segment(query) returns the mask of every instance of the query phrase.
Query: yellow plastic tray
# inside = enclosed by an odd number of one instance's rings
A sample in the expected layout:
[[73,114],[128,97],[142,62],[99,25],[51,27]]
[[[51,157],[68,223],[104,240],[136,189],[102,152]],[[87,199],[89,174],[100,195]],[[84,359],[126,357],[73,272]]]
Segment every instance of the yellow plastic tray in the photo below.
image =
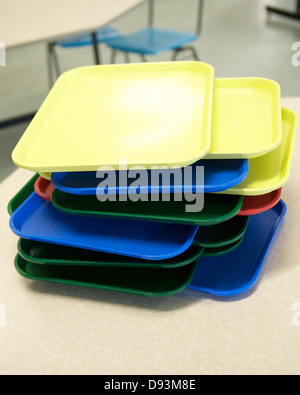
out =
[[214,81],[214,69],[210,65],[200,62],[166,62],[94,66],[78,68],[65,73],[59,78],[29,126],[13,151],[12,158],[17,166],[41,173],[73,171],[95,171],[101,166],[112,166],[119,170],[120,160],[126,160],[127,166],[143,166],[147,168],[153,166],[187,166],[206,156],[210,148],[213,87]]
[[249,160],[249,172],[246,180],[237,186],[221,193],[236,195],[255,196],[266,194],[278,189],[284,186],[288,180],[290,175],[292,161],[295,141],[298,123],[298,116],[294,111],[282,108],[283,140],[279,147],[273,151],[261,157],[252,159]]
[[219,159],[225,159],[252,158],[264,155],[280,145],[282,138],[281,97],[281,88],[277,83],[271,80],[262,78],[230,78],[226,79],[215,79],[214,90],[212,124],[212,133],[211,148],[206,158]]
[[47,180],[51,181],[51,177],[52,173],[46,173],[40,172],[42,173],[39,173],[41,177],[42,177]]

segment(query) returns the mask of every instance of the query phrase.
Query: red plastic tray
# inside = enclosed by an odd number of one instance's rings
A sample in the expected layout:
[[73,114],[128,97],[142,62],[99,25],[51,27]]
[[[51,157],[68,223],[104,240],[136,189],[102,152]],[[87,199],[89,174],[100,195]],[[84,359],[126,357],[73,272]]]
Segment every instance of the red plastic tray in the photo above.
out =
[[279,202],[281,198],[282,192],[282,188],[279,189],[267,194],[256,196],[245,196],[245,197],[241,211],[237,214],[240,216],[249,216],[259,214],[271,209],[276,206]]
[[35,182],[34,187],[35,191],[39,197],[40,197],[45,200],[50,201],[51,201],[51,195],[55,188],[52,183],[52,182],[40,176]]

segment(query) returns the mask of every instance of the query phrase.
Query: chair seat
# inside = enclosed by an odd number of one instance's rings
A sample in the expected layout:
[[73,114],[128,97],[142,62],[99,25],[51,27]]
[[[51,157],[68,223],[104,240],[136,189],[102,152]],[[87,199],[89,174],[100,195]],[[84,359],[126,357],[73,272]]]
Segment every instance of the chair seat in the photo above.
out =
[[198,35],[188,33],[170,30],[153,28],[147,28],[132,34],[109,40],[106,43],[109,47],[120,51],[131,52],[148,55],[153,55],[164,51],[177,49],[196,40]]
[[[93,44],[91,34],[87,33],[88,34],[79,35],[68,40],[65,40],[56,42],[56,44],[62,47],[67,48],[82,46],[91,45]],[[96,32],[97,36],[97,43],[101,43],[114,38],[118,38],[122,36],[122,33],[120,32],[116,29],[110,26],[106,26]]]

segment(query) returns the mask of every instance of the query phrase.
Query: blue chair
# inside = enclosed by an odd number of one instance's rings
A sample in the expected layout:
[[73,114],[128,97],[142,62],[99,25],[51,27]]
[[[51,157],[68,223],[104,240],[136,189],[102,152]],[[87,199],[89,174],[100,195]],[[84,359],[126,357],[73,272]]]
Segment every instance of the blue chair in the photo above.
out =
[[48,43],[48,67],[50,87],[53,85],[53,67],[57,77],[61,74],[60,69],[56,47],[58,46],[62,48],[69,49],[86,46],[92,46],[94,51],[95,64],[101,64],[99,44],[111,39],[122,37],[122,33],[117,30],[111,26],[107,26],[97,31],[80,35],[71,38],[71,39],[52,42]]
[[190,33],[174,30],[170,30],[154,27],[154,0],[148,0],[148,27],[132,34],[126,35],[106,41],[106,45],[112,49],[112,54],[111,63],[115,63],[117,52],[118,51],[124,52],[128,62],[130,61],[129,57],[129,53],[139,54],[143,61],[147,61],[146,55],[156,55],[162,52],[173,50],[173,55],[172,60],[176,60],[179,54],[184,51],[190,51],[195,61],[200,59],[194,46],[189,45],[197,39],[200,34],[202,26],[202,19],[204,3],[204,0],[198,0],[198,11],[196,33]]

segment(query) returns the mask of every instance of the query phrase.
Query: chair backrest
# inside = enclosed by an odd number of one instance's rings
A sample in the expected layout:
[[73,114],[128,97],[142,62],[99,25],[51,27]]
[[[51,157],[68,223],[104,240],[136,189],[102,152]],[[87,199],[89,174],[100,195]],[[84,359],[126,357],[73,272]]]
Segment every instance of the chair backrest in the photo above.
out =
[[[198,0],[198,9],[197,13],[196,30],[196,35],[200,35],[202,28],[202,24],[204,5],[204,0]],[[154,27],[154,23],[155,5],[155,1],[157,0],[148,0],[148,26],[150,27]],[[190,0],[184,0],[186,2]]]

